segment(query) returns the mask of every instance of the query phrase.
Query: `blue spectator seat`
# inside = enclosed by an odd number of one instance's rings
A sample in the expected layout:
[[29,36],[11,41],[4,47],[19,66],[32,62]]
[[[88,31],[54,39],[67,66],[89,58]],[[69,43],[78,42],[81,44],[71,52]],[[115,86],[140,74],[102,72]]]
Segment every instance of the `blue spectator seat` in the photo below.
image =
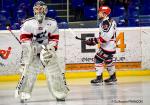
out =
[[145,4],[141,5],[140,11],[140,15],[150,15],[150,5],[149,7],[150,3],[148,6],[148,4]]
[[149,5],[150,4],[149,0],[140,0],[140,4],[145,4]]
[[11,13],[14,8],[15,8],[15,4],[14,0],[2,0],[1,3],[2,1],[1,8],[1,9],[5,9],[7,12]]
[[0,30],[6,30],[6,25],[4,23],[0,22]]
[[20,23],[15,22],[11,27],[12,30],[19,30],[21,25]]
[[139,6],[137,6],[129,5],[128,10],[128,17],[130,18],[139,17],[140,13],[139,15],[140,8],[139,10]]
[[124,18],[125,14],[125,8],[124,7],[120,5],[116,5],[113,10],[113,15],[112,16],[114,17],[123,16]]
[[16,11],[16,18],[27,18],[27,16],[26,12],[20,9]]
[[125,21],[124,19],[120,19],[118,23],[117,24],[118,27],[125,27],[126,26]]
[[66,20],[61,18],[57,16],[55,19],[58,23],[64,22],[68,22]]
[[27,6],[31,4],[30,0],[17,0],[17,5],[20,5],[21,3],[25,3],[26,5]]
[[139,18],[140,20],[140,26],[150,26],[150,15],[146,15],[144,16]]
[[3,0],[1,1],[2,5],[1,3],[2,8],[8,6],[15,5],[15,1],[13,0]]
[[17,22],[21,24],[27,17],[27,13],[24,11],[20,9],[18,10],[14,13],[14,16],[13,20],[14,18],[14,23]]
[[131,5],[132,3],[135,7],[136,6],[140,4],[140,0],[131,0]]
[[17,9],[21,9],[25,11],[29,8],[30,5],[27,5],[27,4],[23,2],[24,3],[19,3],[19,6],[18,4]]
[[86,6],[84,8],[84,18],[87,20],[96,20],[97,18],[97,8],[96,7]]
[[1,10],[0,11],[0,15],[4,16],[8,18],[10,15],[11,14],[7,11],[3,9]]
[[68,23],[64,21],[63,21],[59,23],[58,24],[59,29],[67,29],[68,27]]
[[9,24],[11,20],[9,19],[11,19],[10,15],[7,11],[3,10],[0,10],[0,19],[1,27],[4,27],[2,26],[6,27],[6,23],[8,23],[9,21]]
[[4,20],[2,22],[0,18],[0,30],[6,30],[6,26],[11,25],[11,22],[9,18],[7,18]]
[[118,23],[120,19],[120,17],[110,17],[114,20],[115,20],[116,23]]
[[84,12],[83,14],[85,4],[84,1],[85,0],[71,0],[71,7],[74,13],[75,17],[74,16],[74,21],[79,21],[83,20],[84,17],[83,16]]
[[54,9],[49,9],[47,14],[47,18],[48,17],[55,19],[57,15],[57,11]]
[[137,18],[128,18],[128,26],[131,27],[139,27],[139,19]]
[[125,21],[126,20],[122,17],[112,17],[112,19],[114,19],[117,24],[117,27],[125,27],[126,26]]
[[66,3],[68,1],[66,0],[51,0],[51,3]]
[[[33,4],[37,2],[38,1],[40,0],[31,0],[31,4]],[[42,1],[43,0],[41,0],[41,1]]]
[[73,9],[77,9],[85,7],[84,6],[84,0],[71,0],[71,5]]

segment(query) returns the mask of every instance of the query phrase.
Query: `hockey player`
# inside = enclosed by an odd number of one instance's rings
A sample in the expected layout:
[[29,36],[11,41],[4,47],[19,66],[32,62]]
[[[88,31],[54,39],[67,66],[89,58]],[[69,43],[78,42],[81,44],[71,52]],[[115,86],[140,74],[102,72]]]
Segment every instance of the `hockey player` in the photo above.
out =
[[94,84],[102,84],[103,82],[103,73],[104,65],[105,63],[108,73],[109,71],[110,76],[111,77],[105,80],[104,81],[104,82],[109,84],[111,83],[115,83],[117,81],[116,76],[115,67],[113,61],[113,56],[116,52],[116,42],[115,44],[116,38],[116,22],[112,19],[109,18],[109,14],[111,13],[111,9],[107,6],[101,6],[98,11],[98,15],[101,22],[100,21],[99,28],[99,37],[95,38],[91,38],[85,41],[86,44],[89,45],[95,45],[99,43],[100,43],[100,47],[95,56],[95,65],[96,75],[97,75],[96,79],[91,80],[91,83]]
[[68,90],[64,77],[60,68],[58,64],[56,52],[57,50],[59,38],[59,34],[57,24],[57,22],[53,19],[45,17],[48,10],[46,4],[42,1],[37,1],[34,6],[33,9],[34,13],[34,17],[32,18],[27,19],[22,26],[20,31],[21,31],[20,39],[23,53],[22,54],[22,66],[24,70],[23,70],[21,78],[17,86],[15,94],[16,97],[20,97],[22,103],[26,100],[30,99],[32,90],[38,73],[39,73],[39,69],[43,69],[46,75],[47,83],[48,83],[48,87],[53,96],[58,100],[56,101],[64,101],[66,96],[67,96]]

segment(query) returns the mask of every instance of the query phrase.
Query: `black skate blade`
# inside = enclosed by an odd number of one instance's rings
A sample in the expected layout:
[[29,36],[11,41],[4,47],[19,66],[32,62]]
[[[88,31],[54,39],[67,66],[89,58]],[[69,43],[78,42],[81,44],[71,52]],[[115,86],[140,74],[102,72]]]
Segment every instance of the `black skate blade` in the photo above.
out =
[[64,99],[56,99],[58,103],[59,102],[64,102],[66,100]]
[[24,103],[28,100],[26,99],[21,99],[20,102],[22,103]]
[[91,83],[92,86],[102,86],[104,84],[102,83]]
[[117,82],[105,82],[105,85],[117,85]]

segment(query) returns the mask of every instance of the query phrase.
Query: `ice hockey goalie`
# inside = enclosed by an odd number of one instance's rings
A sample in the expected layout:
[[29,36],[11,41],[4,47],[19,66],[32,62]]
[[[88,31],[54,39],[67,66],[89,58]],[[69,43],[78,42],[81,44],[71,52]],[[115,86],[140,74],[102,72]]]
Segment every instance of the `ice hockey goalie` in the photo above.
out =
[[21,102],[23,102],[26,100],[30,99],[32,90],[33,90],[34,84],[36,80],[37,74],[39,73],[39,69],[43,69],[43,70],[46,75],[47,82],[48,84],[48,88],[52,94],[57,100],[58,101],[64,101],[66,97],[68,92],[68,87],[67,89],[66,83],[63,72],[62,71],[58,64],[58,58],[56,54],[59,38],[59,31],[57,26],[57,22],[53,19],[45,17],[48,10],[46,4],[42,1],[37,1],[34,6],[33,9],[34,13],[34,17],[26,20],[25,21],[21,27],[20,32],[20,38],[22,49],[22,57],[21,62],[23,71],[22,74],[21,78],[16,88],[15,96],[20,98]]

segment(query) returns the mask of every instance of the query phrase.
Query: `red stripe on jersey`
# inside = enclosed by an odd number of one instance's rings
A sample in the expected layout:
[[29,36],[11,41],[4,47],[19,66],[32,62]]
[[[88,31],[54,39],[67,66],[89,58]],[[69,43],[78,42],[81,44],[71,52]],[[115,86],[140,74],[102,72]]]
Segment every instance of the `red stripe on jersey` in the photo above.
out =
[[53,41],[58,42],[58,40],[56,39],[51,39],[48,41]]
[[56,35],[48,34],[48,37],[49,41],[53,39],[58,40],[59,40],[59,35],[57,33]]
[[101,43],[105,43],[107,41],[105,40],[101,37],[99,37],[99,39]]
[[33,34],[21,34],[20,36],[20,40],[23,41],[31,40],[33,36]]
[[[53,35],[49,33],[48,36],[48,41],[53,41],[57,43],[58,43],[59,40],[59,35],[57,34],[54,35],[53,33]],[[54,47],[56,51],[58,47],[58,44],[55,46]]]

